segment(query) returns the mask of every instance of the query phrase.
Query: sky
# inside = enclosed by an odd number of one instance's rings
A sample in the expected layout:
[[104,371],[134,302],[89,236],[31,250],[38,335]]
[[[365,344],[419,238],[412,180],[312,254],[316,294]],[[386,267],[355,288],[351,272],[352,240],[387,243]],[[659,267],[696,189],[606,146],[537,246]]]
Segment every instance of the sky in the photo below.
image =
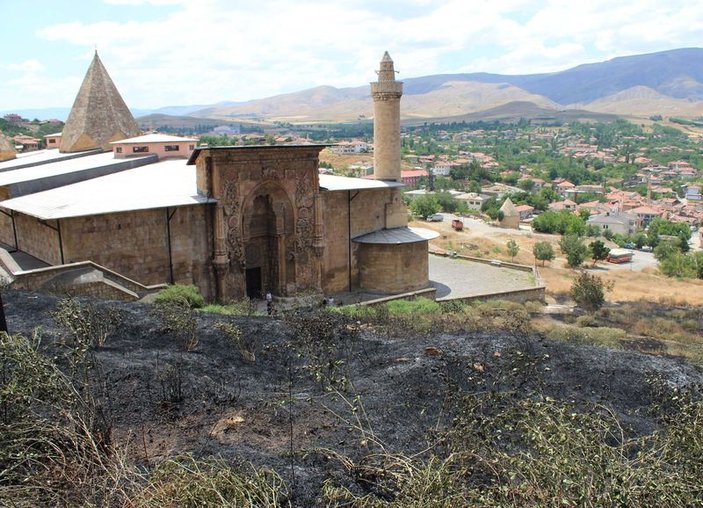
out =
[[390,52],[400,79],[444,73],[485,72],[504,74],[526,74],[561,71],[580,64],[603,61],[616,57],[703,45],[703,1],[695,0],[343,0],[37,0],[30,5],[14,0],[0,0],[0,110],[71,106],[96,48],[102,61],[129,107],[147,109],[178,105],[211,104],[223,101],[245,101],[327,85],[338,87],[361,86],[373,80],[384,50]]

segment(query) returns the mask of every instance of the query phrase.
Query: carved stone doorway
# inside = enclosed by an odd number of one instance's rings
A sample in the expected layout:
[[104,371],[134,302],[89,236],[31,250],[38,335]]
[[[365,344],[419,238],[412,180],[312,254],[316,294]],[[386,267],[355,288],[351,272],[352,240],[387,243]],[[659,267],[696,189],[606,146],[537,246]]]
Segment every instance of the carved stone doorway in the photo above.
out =
[[261,293],[271,292],[275,295],[288,295],[288,283],[292,275],[294,281],[295,273],[288,273],[285,248],[287,237],[293,233],[293,209],[285,192],[277,185],[268,183],[262,186],[253,193],[244,211],[243,231],[245,250],[247,296],[254,297],[250,292],[256,291],[254,279],[258,276],[259,286],[257,290]]

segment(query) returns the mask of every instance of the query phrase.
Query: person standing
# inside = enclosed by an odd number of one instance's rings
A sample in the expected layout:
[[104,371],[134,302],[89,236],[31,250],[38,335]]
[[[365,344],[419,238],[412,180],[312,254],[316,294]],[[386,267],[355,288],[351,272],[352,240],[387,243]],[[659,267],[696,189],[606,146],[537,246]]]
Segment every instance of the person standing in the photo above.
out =
[[267,313],[269,316],[273,314],[273,308],[272,295],[270,291],[267,291],[266,295],[265,296],[266,303]]

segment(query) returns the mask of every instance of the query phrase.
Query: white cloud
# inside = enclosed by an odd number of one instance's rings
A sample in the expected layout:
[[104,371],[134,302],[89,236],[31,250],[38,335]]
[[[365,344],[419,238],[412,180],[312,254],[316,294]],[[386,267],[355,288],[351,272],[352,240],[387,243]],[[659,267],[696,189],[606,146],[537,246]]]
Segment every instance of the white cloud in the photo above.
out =
[[[111,19],[90,23],[78,21],[45,27],[38,33],[46,40],[71,44],[85,49],[86,68],[95,45],[119,89],[131,107],[153,107],[169,104],[204,103],[226,100],[248,100],[325,84],[341,87],[362,85],[372,80],[383,50],[389,50],[403,78],[437,73],[479,71],[503,73],[531,73],[561,70],[581,63],[603,60],[616,56],[696,45],[703,39],[703,28],[695,21],[703,18],[703,3],[698,0],[641,0],[633,1],[592,0],[588,2],[519,0],[390,0],[382,5],[368,0],[321,0],[238,2],[219,0],[103,0],[108,4],[130,6],[124,12],[127,20]],[[160,17],[145,22],[129,16],[145,5],[176,5]]]

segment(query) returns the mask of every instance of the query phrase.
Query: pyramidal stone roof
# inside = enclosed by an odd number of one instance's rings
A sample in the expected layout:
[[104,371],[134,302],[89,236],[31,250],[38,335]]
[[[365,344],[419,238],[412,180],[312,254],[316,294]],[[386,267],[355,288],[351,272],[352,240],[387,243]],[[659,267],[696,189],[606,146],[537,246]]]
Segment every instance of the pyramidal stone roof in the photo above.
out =
[[96,51],[73,105],[63,130],[60,148],[60,152],[74,152],[100,148],[106,151],[111,150],[110,142],[132,137],[138,135],[140,129],[98,56]]
[[1,131],[0,133],[0,162],[16,158],[16,152],[13,141],[9,137],[5,136]]
[[512,202],[508,196],[504,202],[500,209],[503,213],[505,217],[519,216],[519,213],[515,206]]

